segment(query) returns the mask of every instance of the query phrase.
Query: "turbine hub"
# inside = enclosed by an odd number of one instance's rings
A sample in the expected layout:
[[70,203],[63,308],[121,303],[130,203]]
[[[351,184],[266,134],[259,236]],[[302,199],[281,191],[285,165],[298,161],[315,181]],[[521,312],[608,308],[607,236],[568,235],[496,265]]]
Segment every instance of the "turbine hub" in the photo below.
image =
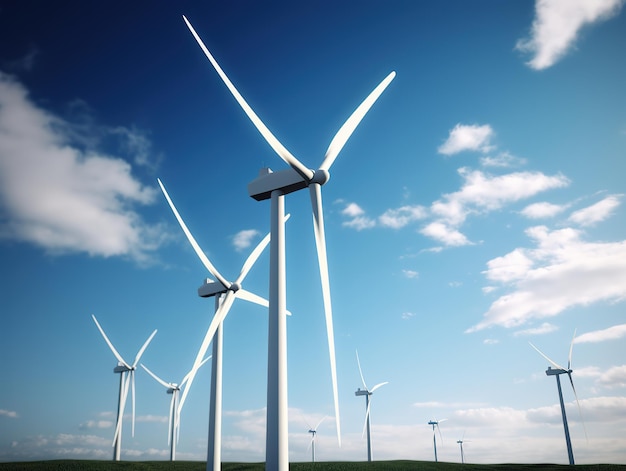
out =
[[241,287],[239,283],[234,282],[230,284],[229,290],[235,292],[242,288]]
[[319,169],[314,171],[314,174],[312,178],[309,183],[316,183],[322,185],[323,185],[329,180],[330,176],[329,172],[327,170],[323,169]]

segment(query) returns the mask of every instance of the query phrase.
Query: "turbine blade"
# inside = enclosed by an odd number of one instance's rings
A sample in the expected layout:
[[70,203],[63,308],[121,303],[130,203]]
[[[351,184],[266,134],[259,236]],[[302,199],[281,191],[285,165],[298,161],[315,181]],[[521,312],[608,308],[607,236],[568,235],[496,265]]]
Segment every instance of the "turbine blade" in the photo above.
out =
[[200,366],[217,329],[223,321],[228,313],[236,297],[236,292],[228,291],[215,314],[206,333],[191,370],[188,379],[178,406],[178,413],[180,413],[185,402],[195,375]]
[[568,376],[573,390],[577,405],[579,413],[583,427],[586,438],[588,441],[588,438],[585,423],[583,417],[582,410],[580,404],[575,387],[573,381],[571,372],[568,371]]
[[313,430],[316,431],[317,431],[317,429],[321,424],[327,417],[328,416],[324,416],[317,424]]
[[388,382],[384,382],[380,383],[374,386],[370,391],[372,393],[377,389],[382,386],[386,384],[388,384]]
[[182,229],[195,252],[207,270],[226,288],[230,288],[231,283],[226,280],[219,272],[210,261],[206,255],[202,250],[189,230],[173,203],[160,179],[157,179],[161,189],[167,201],[179,224]]
[[566,370],[567,372],[567,370],[556,363],[548,357],[542,352],[534,345],[530,342],[528,343],[542,356],[550,363],[554,366],[559,369]]
[[260,305],[264,307],[269,307],[269,301],[249,291],[242,288],[237,291],[238,297],[244,300]]
[[156,334],[157,333],[157,329],[155,329],[146,341],[138,352],[133,363],[132,368],[134,369],[136,366],[139,360],[143,354],[148,345]]
[[371,398],[371,396],[368,401],[366,411],[363,429],[362,432],[362,439],[365,435],[366,429],[369,416],[370,416]]
[[124,379],[122,382],[122,392],[121,403],[120,401],[118,416],[116,425],[116,429],[114,434],[113,447],[118,437],[121,433],[121,429],[124,412],[128,393],[129,379],[129,372],[124,373],[120,373],[125,375]]
[[171,388],[172,387],[172,383],[165,382],[165,381],[160,378],[144,365],[143,364],[139,365],[151,376],[158,382],[162,385],[167,388]]
[[106,335],[104,331],[98,322],[95,316],[92,313],[92,317],[101,334],[109,347],[118,361],[126,367],[130,369],[131,367],[132,366],[128,365],[117,351],[111,342]]
[[202,50],[220,77],[240,106],[266,141],[283,161],[289,165],[307,181],[311,180],[313,176],[313,171],[304,166],[301,162],[286,149],[265,125],[248,104],[223,71],[219,65],[185,16],[183,16],[184,21]]
[[357,363],[359,371],[360,376],[365,390],[367,390],[367,388],[362,372],[358,354],[358,349],[356,352]]
[[259,243],[251,253],[246,260],[237,279],[236,278],[236,283],[241,283],[247,275],[250,270],[270,241],[271,233],[268,233]]
[[[193,370],[193,367],[183,378],[181,382],[179,387],[181,387],[182,388],[188,380],[190,375]],[[201,362],[198,368],[202,367],[206,362],[212,358],[212,355],[210,355]]]
[[575,328],[574,332],[570,346],[570,348],[568,358],[568,372],[571,368],[572,358],[572,356],[574,341],[576,337],[576,330]]
[[328,170],[347,141],[367,112],[395,77],[395,72],[392,71],[368,96],[351,115],[337,133],[331,142],[328,148],[320,169]]
[[[439,424],[438,422],[436,426],[437,428],[437,430],[440,436],[441,445],[442,443],[443,445],[443,440],[440,429]],[[441,422],[440,420],[439,422]]]
[[321,190],[321,186],[317,183],[309,185],[312,206],[314,229],[322,289],[324,308],[325,313],[332,383],[337,433],[339,445],[341,444],[340,425],[336,364],[332,310],[329,278],[326,247]]

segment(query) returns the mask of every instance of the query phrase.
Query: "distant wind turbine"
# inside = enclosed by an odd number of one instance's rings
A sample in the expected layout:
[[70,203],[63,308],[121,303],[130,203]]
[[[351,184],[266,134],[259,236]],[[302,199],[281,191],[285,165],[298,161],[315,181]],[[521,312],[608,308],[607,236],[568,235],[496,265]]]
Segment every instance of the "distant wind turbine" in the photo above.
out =
[[315,447],[315,442],[317,431],[317,430],[326,417],[323,417],[318,423],[315,427],[309,427],[308,433],[311,433],[312,437],[311,436],[311,441],[309,447],[311,448],[312,456],[312,462],[316,462]]
[[392,71],[367,97],[352,114],[339,130],[331,142],[320,167],[314,171],[304,165],[282,145],[254,112],[223,71],[187,19],[182,17],[197,42],[228,89],[262,136],[283,161],[289,165],[290,169],[274,172],[267,168],[261,170],[259,177],[248,185],[249,195],[258,201],[271,199],[270,293],[269,298],[267,413],[266,428],[266,465],[268,469],[285,471],[289,469],[288,440],[287,361],[285,264],[284,195],[309,187],[310,193],[326,323],[338,442],[341,444],[339,409],[331,299],[323,216],[321,187],[330,177],[329,170],[341,150],[362,119],[396,75]]
[[570,465],[574,465],[574,458],[567,420],[560,379],[560,374],[567,374],[571,384],[578,407],[579,412],[582,420],[582,413],[572,377],[571,363],[573,346],[576,335],[576,329],[570,345],[567,368],[564,368],[556,363],[548,357],[529,341],[529,344],[555,368],[549,367],[546,371],[546,375],[556,377],[557,386],[561,410],[567,448],[569,463]]
[[427,424],[432,425],[433,433],[433,440],[434,450],[435,462],[439,461],[438,460],[437,451],[436,436],[435,427],[439,433],[441,441],[443,442],[442,436],[440,431],[439,424],[448,419],[443,419],[439,420],[430,420]]
[[271,239],[269,234],[259,243],[246,260],[236,280],[232,282],[226,280],[214,266],[202,250],[189,230],[173,203],[162,182],[158,180],[159,185],[167,201],[179,224],[198,257],[209,272],[217,281],[206,279],[205,283],[198,289],[198,295],[202,297],[215,297],[215,313],[198,352],[188,379],[188,383],[182,394],[178,408],[180,413],[195,375],[205,356],[209,345],[212,341],[212,367],[207,460],[207,471],[221,470],[221,434],[222,412],[222,344],[223,334],[222,323],[237,297],[267,307],[268,301],[242,288],[242,283],[250,270]]
[[[167,389],[167,394],[171,394],[170,408],[168,430],[168,443],[170,446],[170,461],[175,461],[176,457],[176,446],[179,438],[180,422],[180,413],[178,409],[180,391],[186,384],[191,373],[191,371],[184,376],[180,383],[173,383],[164,381],[155,374],[149,369],[145,365],[141,364],[142,368],[149,374],[159,383]],[[204,359],[200,366],[204,365],[211,357]]]
[[116,462],[120,460],[121,452],[122,424],[125,405],[128,394],[129,385],[131,386],[132,394],[132,435],[134,438],[135,408],[135,380],[134,374],[138,363],[145,350],[157,331],[156,328],[152,333],[140,349],[137,354],[132,365],[126,362],[117,351],[109,339],[93,314],[92,318],[107,344],[118,361],[118,365],[114,369],[114,373],[120,373],[120,379],[117,421],[113,440],[114,454],[113,458]]
[[463,465],[465,463],[464,459],[464,455],[463,444],[465,441],[463,440],[464,438],[465,433],[463,433],[463,435],[461,439],[459,440],[457,440],[457,442],[460,446],[460,450],[462,463]]
[[372,462],[373,456],[371,438],[371,422],[370,418],[371,416],[370,412],[371,408],[371,397],[376,389],[388,383],[389,382],[383,382],[375,385],[371,390],[367,388],[362,372],[358,354],[357,350],[356,355],[359,371],[363,386],[364,389],[358,388],[354,396],[365,396],[366,400],[366,410],[364,426],[364,432],[367,431],[367,449],[368,461]]

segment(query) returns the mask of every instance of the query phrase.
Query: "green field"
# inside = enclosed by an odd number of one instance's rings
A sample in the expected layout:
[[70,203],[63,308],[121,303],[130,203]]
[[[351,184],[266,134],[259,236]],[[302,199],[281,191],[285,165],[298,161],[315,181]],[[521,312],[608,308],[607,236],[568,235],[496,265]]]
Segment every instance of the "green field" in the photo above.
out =
[[[462,471],[492,471],[511,470],[516,471],[537,470],[559,470],[563,471],[573,468],[567,465],[543,464],[461,464],[457,463],[409,461],[379,461],[375,462],[329,462],[307,463],[290,463],[290,471],[339,471],[372,470],[384,471],[389,470]],[[126,461],[119,462],[88,460],[54,460],[47,461],[0,463],[0,470],[49,471],[100,471],[113,470],[166,471],[170,470],[185,471],[206,471],[206,462],[190,462],[148,461],[144,462]],[[264,463],[222,463],[222,471],[261,471],[265,469]],[[602,464],[595,465],[576,465],[575,470],[580,471],[626,471],[626,465]]]

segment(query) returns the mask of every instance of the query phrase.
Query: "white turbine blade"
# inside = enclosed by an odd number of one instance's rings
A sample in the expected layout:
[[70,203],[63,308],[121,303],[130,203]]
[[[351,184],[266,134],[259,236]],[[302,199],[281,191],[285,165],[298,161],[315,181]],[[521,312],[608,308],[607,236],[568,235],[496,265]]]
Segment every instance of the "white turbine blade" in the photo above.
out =
[[160,179],[157,179],[161,189],[168,203],[178,222],[195,252],[205,267],[225,288],[229,288],[231,285],[219,272],[210,261],[206,255],[202,250],[189,230],[173,203]]
[[[179,386],[180,387],[182,388],[188,380],[193,370],[193,367],[183,378]],[[202,361],[198,367],[199,368],[201,367],[212,358],[212,355],[209,356]]]
[[567,371],[566,369],[556,363],[548,357],[542,352],[534,345],[530,342],[528,343],[541,355],[550,363],[557,368],[560,369]]
[[436,426],[437,428],[438,434],[439,432],[441,444],[443,444],[443,440],[439,426],[439,422],[442,422],[440,421],[439,421]]
[[570,382],[571,386],[573,390],[577,405],[579,413],[583,427],[586,438],[588,439],[586,428],[584,421],[580,404],[575,387],[573,381],[571,372],[567,372]]
[[[576,337],[576,330],[575,328],[574,332],[570,346],[570,348],[568,358],[568,372],[571,368],[572,358],[572,356],[574,341]],[[571,376],[570,374],[570,378],[571,380]]]
[[395,77],[395,72],[391,72],[368,96],[351,115],[337,133],[331,142],[328,148],[320,169],[324,170],[328,170],[347,141],[367,112]]
[[259,305],[265,307],[269,307],[269,301],[249,291],[242,288],[237,291],[238,297],[242,299]]
[[362,432],[362,439],[365,435],[366,429],[369,416],[370,416],[371,399],[373,398],[369,397],[368,403],[367,405],[365,417],[364,424]]
[[139,365],[151,376],[158,382],[162,385],[167,388],[171,388],[172,387],[172,383],[165,382],[165,381],[160,378],[144,365],[143,364]]
[[241,283],[247,275],[250,270],[270,241],[271,233],[268,233],[259,243],[251,253],[246,260],[237,279],[236,278],[236,283]]
[[313,176],[313,171],[306,167],[281,144],[255,113],[235,87],[214,58],[185,16],[183,16],[184,21],[206,56],[209,60],[220,77],[246,114],[263,137],[277,154],[283,160],[289,165],[306,180],[309,181]]
[[317,424],[313,430],[316,431],[317,431],[317,429],[321,424],[327,417],[328,416],[324,416]]
[[139,360],[143,354],[148,345],[156,334],[157,330],[155,329],[146,341],[138,352],[133,363],[132,368],[135,368]]
[[122,396],[119,408],[118,416],[115,433],[114,434],[113,447],[118,437],[121,433],[121,429],[124,412],[126,402],[128,393],[129,381],[129,371],[124,373],[120,373],[125,375],[124,379],[122,383]]
[[380,383],[374,386],[370,391],[372,393],[377,389],[382,386],[386,384],[388,384],[388,382],[384,382]]
[[360,375],[364,389],[367,390],[367,387],[363,376],[359,358],[358,353],[358,349],[356,352],[357,363]]
[[189,376],[178,406],[178,414],[181,411],[196,373],[200,366],[217,329],[228,313],[236,297],[236,293],[232,291],[228,291],[221,304],[214,316],[204,338]]
[[92,313],[92,317],[95,323],[104,339],[116,358],[121,364],[130,369],[132,367],[125,362],[125,361],[117,351],[111,342],[106,335],[104,331],[98,322],[95,316]]
[[341,444],[338,394],[335,351],[331,298],[325,237],[321,188],[319,184],[309,184],[312,206],[314,231],[318,257],[326,323],[331,372],[337,431],[339,445]]

